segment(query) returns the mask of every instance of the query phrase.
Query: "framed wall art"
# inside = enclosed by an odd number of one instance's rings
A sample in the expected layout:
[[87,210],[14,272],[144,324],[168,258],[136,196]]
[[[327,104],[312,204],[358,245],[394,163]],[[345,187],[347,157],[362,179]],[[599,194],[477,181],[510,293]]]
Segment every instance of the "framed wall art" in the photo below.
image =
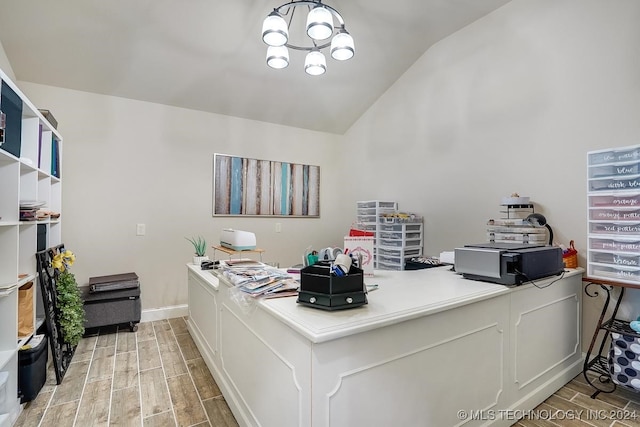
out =
[[301,217],[320,217],[320,173],[319,166],[255,159],[215,153],[213,160],[213,216],[278,216]]

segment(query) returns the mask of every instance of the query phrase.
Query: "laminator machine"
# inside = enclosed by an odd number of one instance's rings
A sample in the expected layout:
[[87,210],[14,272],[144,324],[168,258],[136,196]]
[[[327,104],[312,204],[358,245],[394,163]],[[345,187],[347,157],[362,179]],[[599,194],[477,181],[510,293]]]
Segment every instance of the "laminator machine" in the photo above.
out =
[[455,270],[466,278],[491,282],[507,285],[517,285],[537,279],[549,276],[558,275],[563,272],[564,266],[561,248],[552,246],[515,243],[483,243],[470,245],[455,249]]

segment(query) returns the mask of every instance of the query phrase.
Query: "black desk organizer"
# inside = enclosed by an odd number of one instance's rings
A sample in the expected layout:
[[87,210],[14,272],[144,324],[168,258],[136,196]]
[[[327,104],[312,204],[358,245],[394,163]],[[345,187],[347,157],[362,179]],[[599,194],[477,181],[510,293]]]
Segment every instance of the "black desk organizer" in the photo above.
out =
[[322,261],[313,265],[305,267],[301,270],[300,288],[297,301],[300,304],[307,306],[330,311],[347,309],[361,306],[368,303],[364,287],[363,274],[362,270],[352,265],[347,275],[339,277],[331,275],[330,269],[331,263]]
[[[637,288],[637,286],[624,284],[612,281],[584,278],[587,283],[585,287],[585,294],[590,297],[597,297],[600,291],[606,292],[606,298],[595,330],[588,350],[585,357],[583,368],[583,375],[587,383],[595,389],[590,398],[596,398],[599,393],[611,393],[616,390],[616,386],[620,385],[627,390],[637,391],[622,384],[612,378],[612,367],[609,355],[603,354],[606,345],[610,340],[612,334],[619,334],[633,340],[640,338],[639,333],[630,328],[629,322],[618,319],[616,317],[627,287]],[[620,294],[614,304],[611,294],[614,287],[620,287]],[[606,315],[613,304],[613,308],[609,317],[605,320]],[[591,373],[596,374],[597,378],[592,378],[587,374]],[[600,289],[591,289],[596,286]]]

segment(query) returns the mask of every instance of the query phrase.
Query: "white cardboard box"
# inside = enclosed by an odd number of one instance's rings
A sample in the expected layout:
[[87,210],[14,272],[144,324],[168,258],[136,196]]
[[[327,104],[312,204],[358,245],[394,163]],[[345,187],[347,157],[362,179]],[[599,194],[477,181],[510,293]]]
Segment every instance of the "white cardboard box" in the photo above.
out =
[[349,254],[360,255],[362,256],[362,264],[360,267],[363,271],[364,277],[372,277],[374,274],[374,236],[366,237],[360,236],[356,237],[348,236],[344,236],[344,252],[348,252]]

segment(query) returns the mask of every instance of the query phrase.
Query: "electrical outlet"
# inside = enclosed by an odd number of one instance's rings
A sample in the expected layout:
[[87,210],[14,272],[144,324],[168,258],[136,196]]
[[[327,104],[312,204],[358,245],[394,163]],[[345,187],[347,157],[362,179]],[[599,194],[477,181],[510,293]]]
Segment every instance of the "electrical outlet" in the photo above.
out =
[[139,236],[144,236],[146,232],[146,225],[144,224],[137,224],[136,229],[136,235]]
[[276,233],[280,233],[282,229],[281,224],[282,223],[275,223],[275,231]]

